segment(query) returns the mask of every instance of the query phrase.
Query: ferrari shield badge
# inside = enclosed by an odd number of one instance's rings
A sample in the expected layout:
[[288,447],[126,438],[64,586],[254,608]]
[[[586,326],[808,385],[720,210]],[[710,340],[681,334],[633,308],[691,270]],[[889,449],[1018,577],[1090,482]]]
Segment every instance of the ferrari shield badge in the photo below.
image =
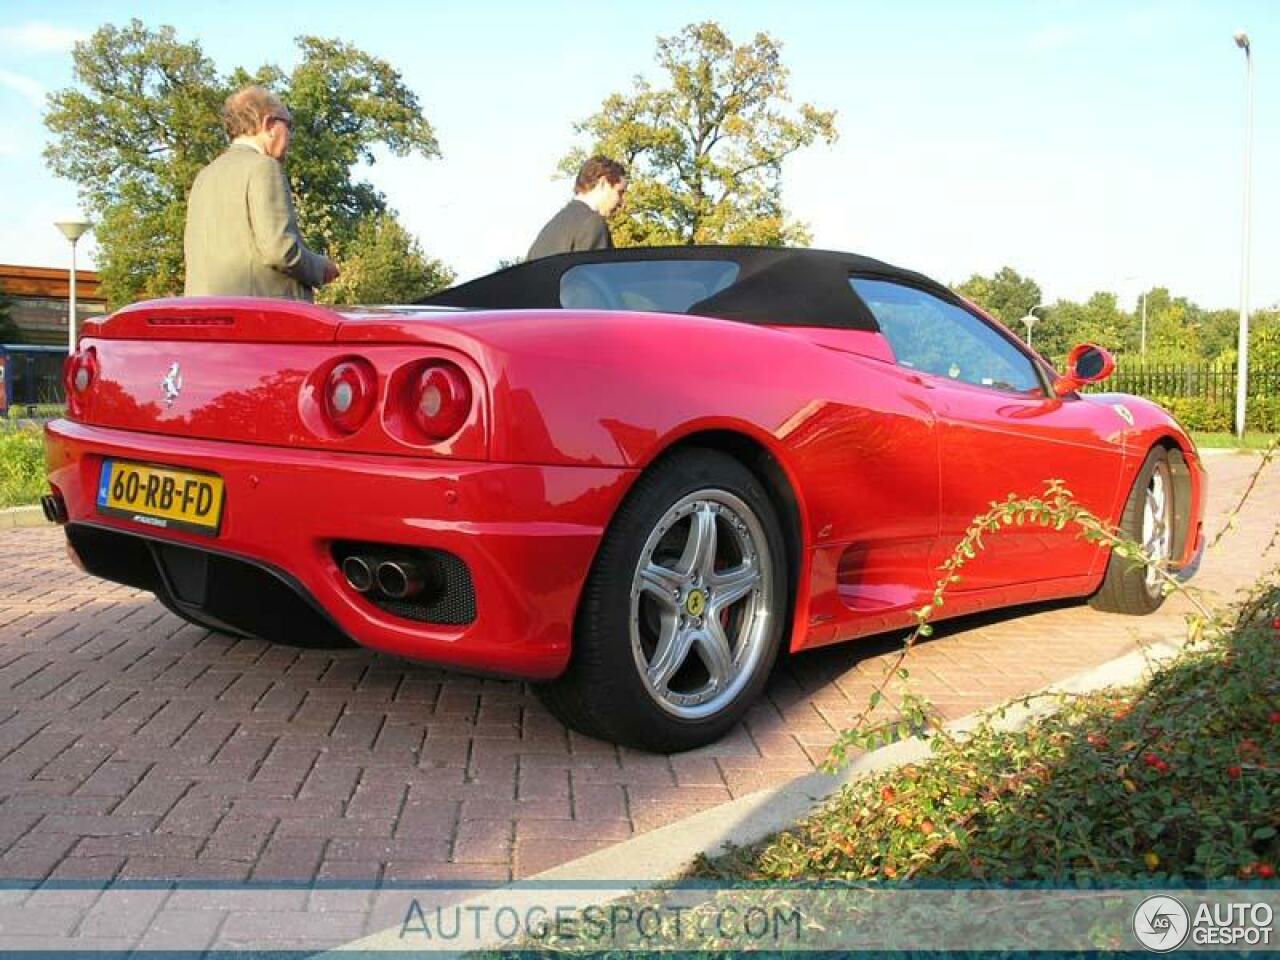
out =
[[1112,404],[1113,408],[1122,419],[1130,426],[1134,426],[1135,421],[1132,413],[1125,405],[1117,403]]

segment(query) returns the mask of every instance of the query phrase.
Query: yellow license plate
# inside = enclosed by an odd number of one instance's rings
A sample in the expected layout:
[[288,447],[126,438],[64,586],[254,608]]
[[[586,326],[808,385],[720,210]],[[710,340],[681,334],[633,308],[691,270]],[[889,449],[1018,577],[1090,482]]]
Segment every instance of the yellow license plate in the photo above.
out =
[[217,475],[109,459],[103,462],[98,489],[97,503],[100,512],[120,516],[152,526],[185,530],[207,535],[216,535],[219,531],[224,495],[223,479]]

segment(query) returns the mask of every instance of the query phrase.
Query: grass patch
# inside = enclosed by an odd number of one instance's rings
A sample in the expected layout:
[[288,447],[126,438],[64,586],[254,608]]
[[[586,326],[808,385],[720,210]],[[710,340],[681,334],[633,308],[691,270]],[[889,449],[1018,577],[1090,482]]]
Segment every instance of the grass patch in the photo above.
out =
[[16,428],[0,425],[0,508],[34,504],[47,489],[47,480],[44,441],[40,430],[29,428]]
[[1245,606],[1233,630],[1189,649],[1138,686],[1065,699],[1062,710],[1017,732],[998,732],[988,723],[964,741],[938,736],[930,761],[874,775],[845,788],[811,819],[762,843],[697,863],[691,876],[719,881],[843,881],[1042,882],[1074,884],[1141,880],[1160,883],[1271,880],[1280,864],[1280,588],[1273,587]]
[[66,409],[64,404],[58,403],[49,403],[45,404],[15,404],[9,407],[6,414],[8,420],[15,422],[23,419],[46,420],[64,416]]
[[1234,433],[1224,432],[1191,432],[1191,436],[1197,447],[1206,448],[1221,448],[1266,449],[1275,443],[1280,435],[1272,433],[1247,432],[1242,440],[1236,437]]

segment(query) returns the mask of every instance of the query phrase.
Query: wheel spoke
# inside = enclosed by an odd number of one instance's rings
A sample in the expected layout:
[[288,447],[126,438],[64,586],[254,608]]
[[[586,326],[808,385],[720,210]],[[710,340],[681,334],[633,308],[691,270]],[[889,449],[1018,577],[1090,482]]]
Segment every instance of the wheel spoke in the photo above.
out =
[[717,544],[716,517],[707,504],[701,503],[696,505],[690,516],[690,524],[689,535],[677,567],[678,571],[689,576],[708,575],[713,568]]
[[722,689],[731,679],[734,673],[733,657],[728,640],[717,618],[709,618],[705,623],[704,628],[696,633],[696,640],[699,654],[710,676],[711,689],[716,690]]
[[664,610],[674,613],[677,609],[677,600],[679,592],[688,579],[675,570],[654,563],[650,563],[641,569],[637,577],[637,584],[642,591],[650,594],[661,604]]
[[753,565],[744,563],[729,570],[715,574],[710,580],[708,585],[712,591],[711,604],[711,615],[714,616],[749,594],[760,582],[760,571]]
[[686,629],[680,629],[676,616],[663,616],[658,642],[654,655],[647,668],[648,677],[655,690],[665,694],[672,679],[684,664],[688,657],[693,644],[693,633]]

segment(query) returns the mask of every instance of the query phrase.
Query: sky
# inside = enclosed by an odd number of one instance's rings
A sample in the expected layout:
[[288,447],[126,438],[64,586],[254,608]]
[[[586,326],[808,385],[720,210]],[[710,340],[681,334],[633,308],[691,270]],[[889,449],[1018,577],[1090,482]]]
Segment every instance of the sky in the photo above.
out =
[[[1047,302],[1111,289],[1129,306],[1144,288],[1161,285],[1208,308],[1239,308],[1241,283],[1246,62],[1232,35],[1243,28],[1253,41],[1254,95],[1251,305],[1280,304],[1280,2],[1273,0],[985,0],[838,0],[687,0],[616,4],[569,2],[306,1],[187,3],[0,0],[0,182],[7,186],[0,223],[0,262],[65,267],[70,252],[52,222],[79,216],[75,185],[52,176],[43,163],[45,94],[72,85],[71,46],[98,27],[134,15],[151,28],[172,24],[181,40],[196,40],[222,72],[269,62],[288,68],[298,59],[293,37],[303,33],[343,39],[392,63],[417,95],[441,143],[440,159],[382,157],[362,174],[379,187],[424,248],[468,280],[525,251],[540,227],[572,194],[569,182],[554,177],[557,160],[580,141],[572,129],[611,93],[628,91],[636,74],[659,82],[654,42],[692,22],[714,19],[739,43],[763,30],[780,42],[794,100],[837,111],[838,143],[797,153],[784,165],[784,201],[791,214],[810,226],[814,246],[867,254],[953,283],[1008,265],[1039,282]],[[91,234],[80,259],[92,266],[95,247]]]

